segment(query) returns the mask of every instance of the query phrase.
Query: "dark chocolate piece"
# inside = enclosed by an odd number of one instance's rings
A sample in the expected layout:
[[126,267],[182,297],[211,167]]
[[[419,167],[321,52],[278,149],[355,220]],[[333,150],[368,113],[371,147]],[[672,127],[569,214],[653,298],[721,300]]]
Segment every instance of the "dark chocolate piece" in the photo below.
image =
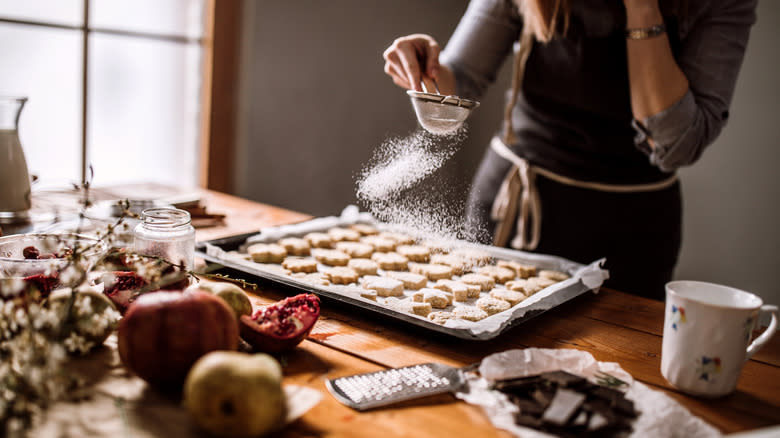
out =
[[545,422],[560,426],[565,425],[586,399],[586,395],[568,389],[558,388],[553,398],[542,417]]
[[624,393],[616,389],[591,383],[586,378],[562,371],[555,371],[527,377],[498,381],[493,384],[492,388],[506,393],[510,401],[518,407],[519,412],[515,417],[515,422],[519,425],[533,428],[562,437],[621,437],[628,436],[632,429],[632,422],[638,415],[631,400],[626,399]]

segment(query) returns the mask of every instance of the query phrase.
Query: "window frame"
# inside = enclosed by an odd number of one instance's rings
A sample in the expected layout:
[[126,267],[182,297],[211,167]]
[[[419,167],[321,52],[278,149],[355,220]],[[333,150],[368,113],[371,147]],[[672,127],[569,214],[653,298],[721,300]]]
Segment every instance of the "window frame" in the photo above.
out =
[[241,31],[241,0],[206,0],[204,7],[204,31],[201,37],[193,37],[92,26],[90,22],[90,0],[83,0],[83,16],[81,25],[72,25],[43,20],[20,19],[0,15],[0,23],[78,31],[81,37],[82,72],[81,77],[81,183],[89,180],[89,153],[87,144],[89,96],[89,64],[91,60],[89,42],[91,34],[103,34],[164,41],[182,44],[195,44],[200,46],[203,53],[201,67],[200,128],[197,150],[199,161],[197,180],[200,187],[229,192],[233,189],[232,175],[233,156],[236,128],[237,91],[234,86],[238,82],[239,60],[239,46]]

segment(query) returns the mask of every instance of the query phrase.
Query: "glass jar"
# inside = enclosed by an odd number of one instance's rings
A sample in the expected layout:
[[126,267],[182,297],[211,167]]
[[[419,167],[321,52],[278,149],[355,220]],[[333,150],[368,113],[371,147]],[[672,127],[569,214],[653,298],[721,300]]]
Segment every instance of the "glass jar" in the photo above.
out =
[[141,213],[141,222],[134,228],[134,251],[140,254],[160,257],[173,264],[182,266],[187,270],[192,270],[194,265],[195,230],[191,224],[191,218],[188,212],[177,208],[159,207],[146,209]]

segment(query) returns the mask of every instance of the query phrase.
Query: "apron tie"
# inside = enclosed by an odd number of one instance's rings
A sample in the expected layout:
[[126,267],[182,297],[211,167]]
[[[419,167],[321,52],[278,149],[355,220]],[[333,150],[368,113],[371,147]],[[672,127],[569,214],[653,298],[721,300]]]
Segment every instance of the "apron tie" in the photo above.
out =
[[[497,223],[493,244],[504,248],[511,239],[510,246],[515,249],[532,251],[536,249],[540,240],[542,217],[541,201],[536,185],[536,178],[538,174],[559,183],[580,188],[616,193],[626,193],[656,191],[672,186],[679,179],[674,175],[657,182],[642,184],[619,185],[576,180],[533,165],[509,149],[500,138],[494,137],[489,145],[498,155],[510,161],[513,165],[502,182],[491,209],[491,219]],[[514,237],[511,236],[513,221],[517,231]]]

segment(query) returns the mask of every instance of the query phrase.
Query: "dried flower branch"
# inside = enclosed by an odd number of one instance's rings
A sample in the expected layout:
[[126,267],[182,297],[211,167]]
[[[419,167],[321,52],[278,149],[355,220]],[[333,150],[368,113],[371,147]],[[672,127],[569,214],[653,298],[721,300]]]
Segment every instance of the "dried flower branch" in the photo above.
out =
[[[24,430],[33,425],[41,412],[53,402],[79,393],[76,389],[84,384],[80,379],[65,372],[64,365],[70,355],[86,354],[103,343],[105,337],[115,329],[121,316],[105,292],[106,285],[104,279],[122,273],[136,275],[144,285],[128,290],[131,300],[143,293],[168,287],[181,288],[193,274],[180,265],[170,263],[159,257],[139,255],[125,249],[112,248],[117,241],[117,231],[128,228],[125,218],[138,216],[130,210],[130,202],[126,200],[117,203],[122,212],[116,220],[93,233],[94,240],[79,240],[67,241],[67,251],[56,251],[60,257],[47,268],[45,275],[23,278],[0,278],[0,436],[21,436]],[[90,195],[90,182],[74,187],[79,190],[81,211],[74,235],[81,235],[86,219],[85,210],[93,204]]]

